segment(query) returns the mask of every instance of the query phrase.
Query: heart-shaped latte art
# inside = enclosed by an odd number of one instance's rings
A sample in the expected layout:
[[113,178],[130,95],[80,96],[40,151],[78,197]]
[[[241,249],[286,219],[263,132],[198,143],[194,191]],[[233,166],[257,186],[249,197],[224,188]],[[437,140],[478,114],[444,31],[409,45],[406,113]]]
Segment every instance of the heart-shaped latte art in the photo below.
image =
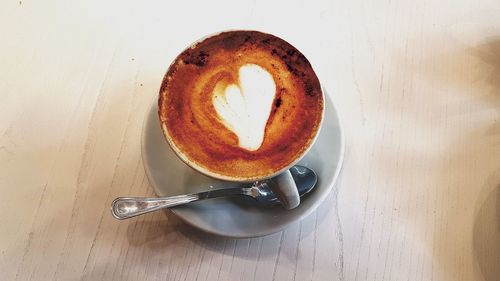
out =
[[239,68],[239,73],[238,85],[234,84],[230,84],[225,87],[216,86],[213,93],[212,101],[216,111],[222,123],[238,137],[240,147],[252,151],[259,149],[263,142],[264,138],[266,124],[270,115],[273,101],[275,97],[276,87],[274,80],[269,72],[257,65],[253,64],[246,64]]

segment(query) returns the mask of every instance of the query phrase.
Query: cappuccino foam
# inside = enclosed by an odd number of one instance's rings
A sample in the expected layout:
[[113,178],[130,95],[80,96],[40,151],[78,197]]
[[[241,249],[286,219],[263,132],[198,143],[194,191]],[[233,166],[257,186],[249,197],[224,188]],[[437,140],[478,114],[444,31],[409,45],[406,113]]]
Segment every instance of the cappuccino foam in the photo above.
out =
[[193,45],[181,53],[172,64],[165,76],[160,90],[159,105],[159,114],[161,127],[170,145],[185,162],[205,174],[219,178],[236,181],[250,181],[262,179],[273,175],[281,171],[298,160],[310,146],[318,132],[323,112],[323,95],[319,81],[308,60],[295,48],[284,40],[272,35],[254,31],[231,31],[215,35]]

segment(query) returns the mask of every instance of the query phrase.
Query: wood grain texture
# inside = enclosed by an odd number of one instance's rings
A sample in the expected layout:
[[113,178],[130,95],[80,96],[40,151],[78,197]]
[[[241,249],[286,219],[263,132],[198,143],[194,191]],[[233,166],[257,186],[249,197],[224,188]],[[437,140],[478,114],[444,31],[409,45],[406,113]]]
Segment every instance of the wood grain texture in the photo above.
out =
[[[301,1],[271,2],[258,0],[237,4],[232,1],[179,1],[171,4],[164,1],[5,1],[0,2],[0,191],[0,280],[389,280],[500,280],[500,2],[493,0],[465,1]],[[183,224],[167,211],[123,221],[114,221],[109,212],[110,202],[117,196],[153,196],[141,163],[140,140],[143,119],[151,99],[156,95],[168,64],[186,45],[207,34],[226,29],[257,29],[278,35],[298,47],[310,59],[343,117],[347,140],[344,170],[335,189],[312,215],[281,232],[261,238],[236,240],[210,236]]]

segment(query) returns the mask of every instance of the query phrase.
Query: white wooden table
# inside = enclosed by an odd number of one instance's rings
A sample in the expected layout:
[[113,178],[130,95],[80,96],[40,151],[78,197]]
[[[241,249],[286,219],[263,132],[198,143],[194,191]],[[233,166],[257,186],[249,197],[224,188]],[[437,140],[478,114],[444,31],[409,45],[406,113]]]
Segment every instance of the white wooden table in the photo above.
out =
[[[455,1],[289,1],[283,2],[247,1],[240,5],[234,1],[176,1],[175,5],[166,1],[67,1],[1,0],[0,13],[0,280],[487,280],[500,280],[500,4],[499,0]],[[187,44],[207,34],[226,29],[257,29],[278,35],[300,48],[315,66],[343,118],[348,143],[343,173],[334,191],[312,215],[277,234],[261,238],[239,240],[211,237],[179,222],[173,215],[163,212],[119,222],[110,217],[109,206],[114,196],[153,196],[141,163],[140,140],[143,118],[170,62]]]

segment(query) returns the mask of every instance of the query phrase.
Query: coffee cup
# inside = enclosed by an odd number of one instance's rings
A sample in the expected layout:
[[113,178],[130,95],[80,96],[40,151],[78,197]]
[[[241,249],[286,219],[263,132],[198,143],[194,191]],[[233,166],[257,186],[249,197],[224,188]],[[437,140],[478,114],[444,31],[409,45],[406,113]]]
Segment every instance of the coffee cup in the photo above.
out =
[[160,89],[158,113],[163,134],[174,153],[186,164],[200,173],[220,180],[251,183],[266,180],[274,181],[273,189],[286,209],[293,209],[301,203],[298,191],[289,169],[299,161],[313,145],[319,133],[324,113],[324,95],[318,79],[308,60],[292,45],[276,36],[256,31],[239,30],[222,32],[204,38],[192,44],[181,53],[168,68]]

